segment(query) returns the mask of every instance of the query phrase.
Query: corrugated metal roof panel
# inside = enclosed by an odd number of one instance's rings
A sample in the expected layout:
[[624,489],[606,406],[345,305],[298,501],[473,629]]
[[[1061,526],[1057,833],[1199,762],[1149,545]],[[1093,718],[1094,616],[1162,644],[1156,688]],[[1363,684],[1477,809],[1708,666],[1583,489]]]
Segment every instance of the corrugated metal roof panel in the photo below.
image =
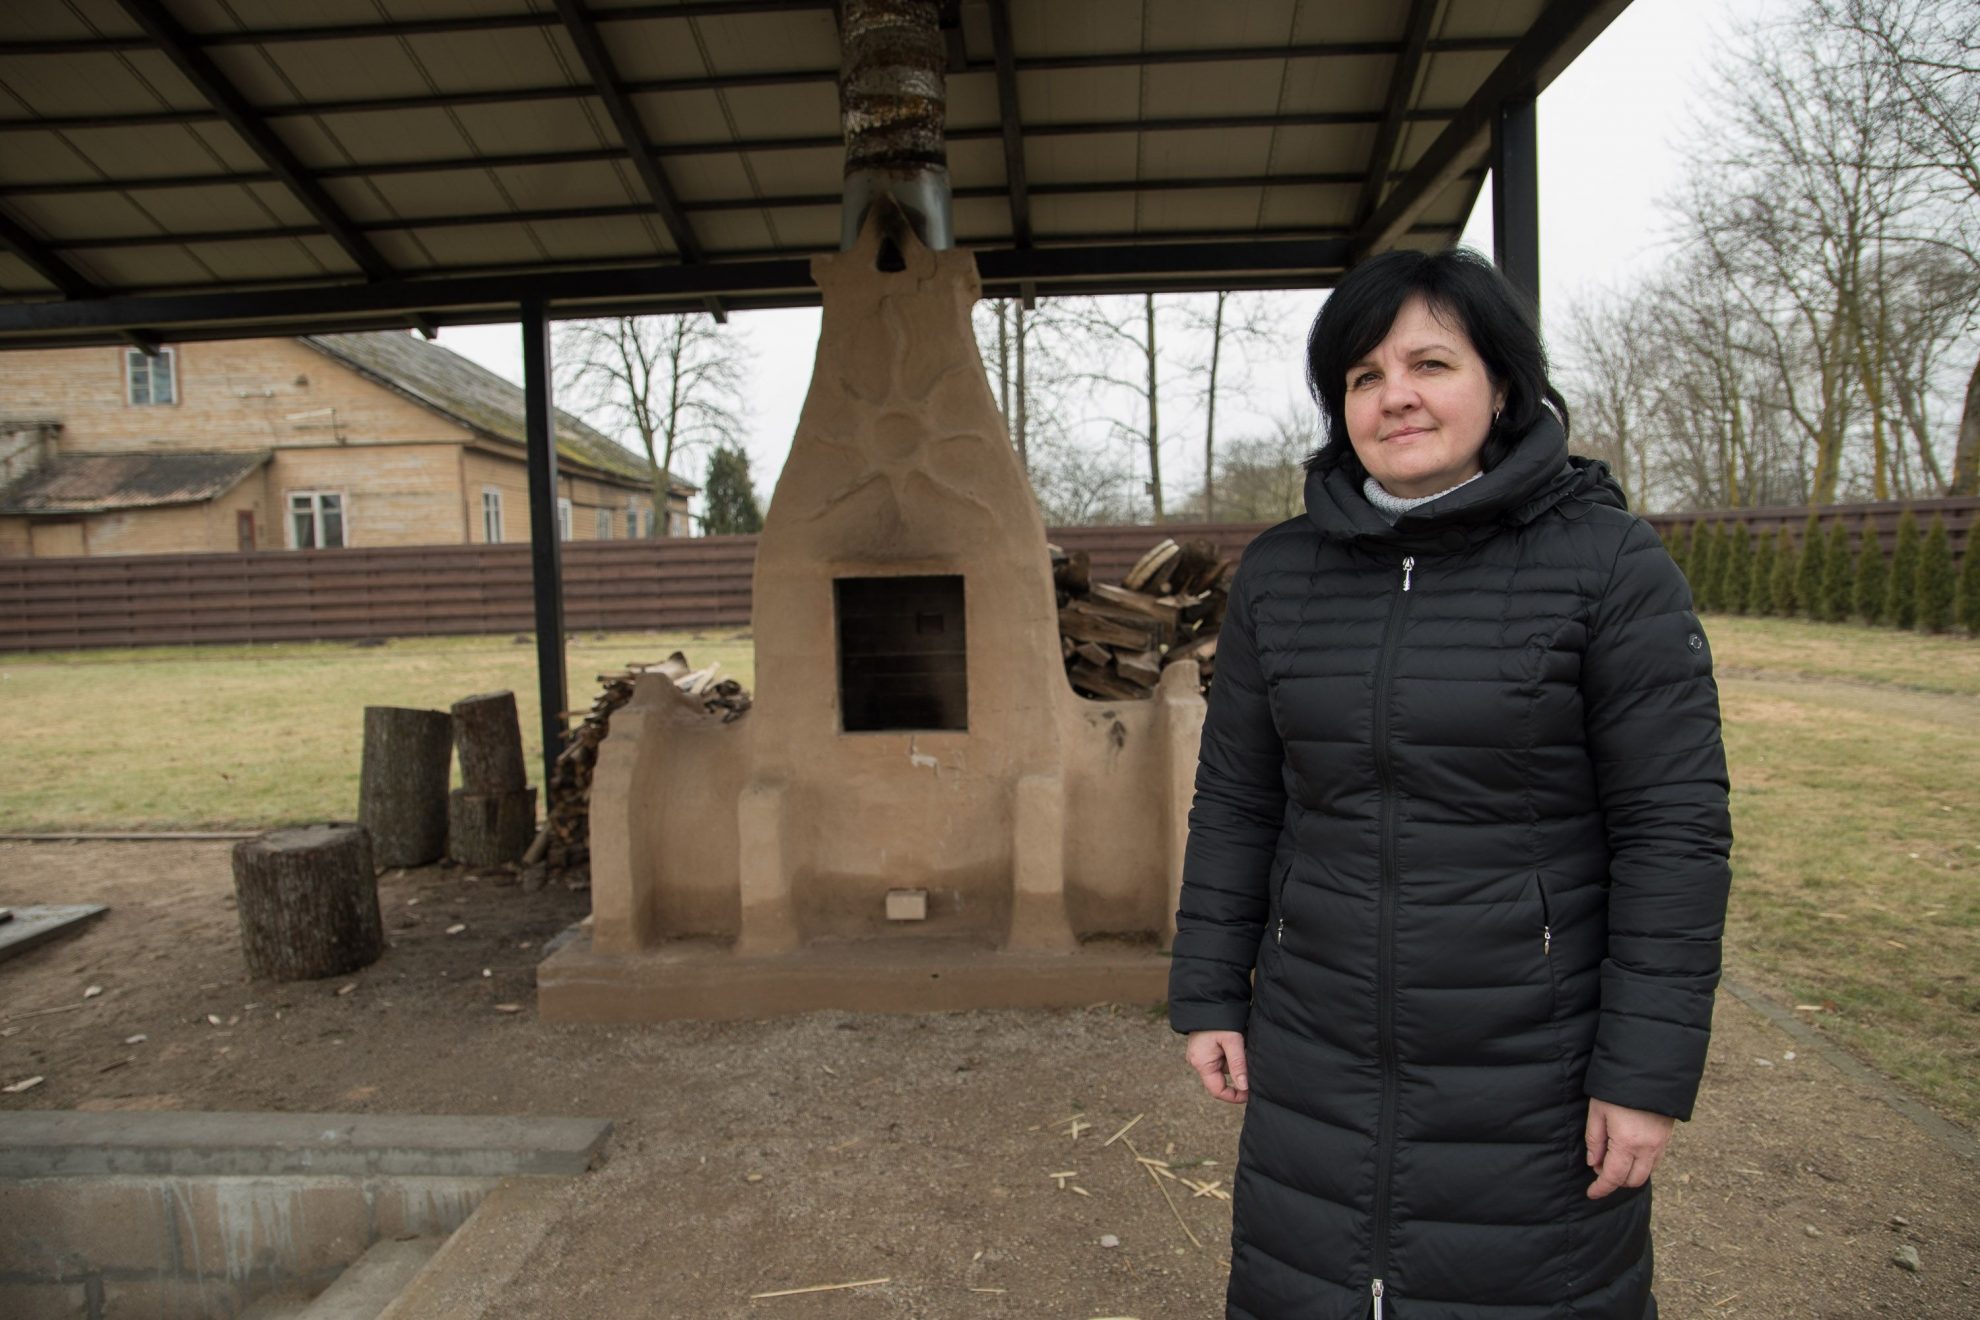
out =
[[[581,263],[676,262],[675,246],[568,31],[540,0],[161,0],[259,117],[238,132],[114,0],[0,4],[0,43],[54,37],[117,48],[0,53],[0,78],[23,99],[0,109],[0,208],[31,234],[33,261],[62,263],[111,292],[212,286],[244,292],[271,281],[364,283],[339,301],[350,324],[406,313],[399,276],[487,270],[524,277]],[[1259,229],[1348,226],[1361,188],[1263,183],[1264,179],[1365,171],[1410,8],[1393,0],[1250,0],[1239,6],[1181,0],[1010,0],[1021,140],[1035,240],[1091,233],[1240,241]],[[674,18],[645,0],[586,0],[591,19],[657,153],[656,164],[705,253],[797,258],[837,245],[837,201],[761,209],[754,199],[837,197],[842,173],[836,89],[837,40],[830,7],[793,0],[789,9]],[[959,232],[973,245],[1010,246],[1013,219],[988,6],[970,0],[951,39],[949,123],[974,135],[950,145]],[[1547,8],[1547,0],[1447,0],[1432,41],[1484,39],[1483,50],[1431,52],[1410,105],[1462,108]],[[1028,127],[1338,113],[1358,122],[1041,135]],[[1628,0],[1593,0],[1518,77],[1543,86]],[[265,131],[316,174],[334,215],[285,184],[208,181],[218,173],[281,174],[254,146]],[[1474,174],[1405,217],[1454,238],[1476,184],[1476,149],[1459,162]],[[101,333],[109,307],[56,329],[0,305],[0,341]],[[240,227],[260,234],[237,241],[98,249],[73,243],[165,231],[180,236]],[[443,320],[489,306],[501,285],[458,286],[422,308]],[[735,276],[737,298],[789,299],[785,270],[745,268]],[[178,319],[203,325],[291,314],[252,298]],[[620,214],[376,229],[406,216],[434,222],[578,209]],[[10,258],[0,304],[42,294],[51,283]],[[1397,156],[1407,168],[1445,128],[1434,122],[1407,125]],[[824,141],[818,148],[722,152],[718,143],[794,138]],[[597,281],[548,296],[570,308],[615,296]],[[475,159],[603,153],[611,159],[473,166]],[[1165,180],[1257,178],[1261,183],[1212,190],[1160,188]],[[1317,55],[1294,48],[1317,43],[1383,43],[1375,52]],[[654,302],[694,299],[685,281],[646,283]],[[129,191],[51,192],[48,184],[130,182]],[[1139,190],[1058,196],[1055,188],[1137,183]],[[1186,281],[1168,253],[1144,277]],[[141,186],[159,176],[200,180],[168,191]],[[425,19],[456,25],[444,33],[403,30]],[[1206,280],[1230,260],[1206,252]],[[316,34],[297,41],[279,31],[300,25]],[[412,104],[351,105],[383,96]]]

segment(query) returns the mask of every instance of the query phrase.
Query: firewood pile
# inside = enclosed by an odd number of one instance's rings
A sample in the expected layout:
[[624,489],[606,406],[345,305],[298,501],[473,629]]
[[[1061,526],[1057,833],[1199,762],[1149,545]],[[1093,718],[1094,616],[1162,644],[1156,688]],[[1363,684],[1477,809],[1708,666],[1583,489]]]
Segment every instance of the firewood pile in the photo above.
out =
[[1069,680],[1080,694],[1107,701],[1149,698],[1165,666],[1183,662],[1195,663],[1200,689],[1207,690],[1213,674],[1218,632],[1226,610],[1228,585],[1235,566],[1208,541],[1192,540],[1179,545],[1167,538],[1142,556],[1118,585],[1093,581],[1088,553],[1051,546],[1063,655]]
[[544,862],[552,871],[570,871],[588,862],[588,818],[590,790],[599,748],[606,735],[611,716],[631,699],[638,678],[643,674],[663,674],[683,692],[700,700],[707,713],[720,712],[722,723],[733,722],[751,707],[751,697],[738,681],[719,677],[720,663],[696,671],[678,650],[662,662],[631,665],[619,673],[598,675],[602,689],[582,723],[571,732],[568,743],[556,762],[549,788],[548,822],[525,858],[526,866]]

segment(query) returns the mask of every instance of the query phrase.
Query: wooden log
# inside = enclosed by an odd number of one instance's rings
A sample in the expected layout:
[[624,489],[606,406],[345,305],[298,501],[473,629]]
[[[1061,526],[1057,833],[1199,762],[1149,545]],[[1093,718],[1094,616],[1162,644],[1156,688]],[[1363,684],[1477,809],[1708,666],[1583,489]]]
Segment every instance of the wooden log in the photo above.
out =
[[1075,689],[1093,697],[1110,700],[1136,700],[1148,697],[1150,692],[1133,684],[1108,671],[1091,665],[1082,660],[1076,660],[1068,671],[1069,679]]
[[471,866],[489,866],[518,861],[528,849],[536,833],[536,789],[526,788],[509,792],[489,794],[455,790],[449,800],[449,854],[459,861]]
[[1125,611],[1173,627],[1178,620],[1179,608],[1173,600],[1163,600],[1132,590],[1103,583],[1094,583],[1091,589],[1092,599]]
[[1211,578],[1217,571],[1221,562],[1216,547],[1207,540],[1195,539],[1182,543],[1180,556],[1169,570],[1169,580],[1175,593],[1192,595],[1203,591]]
[[1075,653],[1097,668],[1105,668],[1113,659],[1112,653],[1103,646],[1090,642],[1084,642],[1077,645]]
[[1172,539],[1165,539],[1141,557],[1124,578],[1122,585],[1132,590],[1139,590],[1160,578],[1181,554],[1180,549]]
[[1153,688],[1159,680],[1162,665],[1159,652],[1152,648],[1138,652],[1120,652],[1115,657],[1115,670],[1123,678],[1141,687]]
[[1166,663],[1189,659],[1201,660],[1214,658],[1219,634],[1212,632],[1198,636],[1188,643],[1171,649],[1165,656]]
[[232,862],[243,951],[252,977],[288,982],[342,975],[373,963],[384,949],[370,836],[364,827],[353,822],[279,829],[236,844]]
[[520,790],[528,784],[515,696],[509,690],[466,697],[451,707],[454,739],[460,762],[462,786],[472,794],[499,794]]
[[1078,601],[1060,611],[1059,624],[1062,634],[1074,638],[1076,642],[1093,642],[1105,645],[1144,649],[1152,643],[1155,628],[1151,620],[1125,621],[1109,615],[1083,601]]
[[418,866],[440,859],[446,852],[449,778],[453,741],[452,722],[447,712],[380,706],[365,707],[358,819],[371,836],[373,863],[381,868]]
[[1063,562],[1055,562],[1054,569],[1055,587],[1075,596],[1085,595],[1091,587],[1091,575],[1090,556],[1087,551],[1081,550],[1068,555]]

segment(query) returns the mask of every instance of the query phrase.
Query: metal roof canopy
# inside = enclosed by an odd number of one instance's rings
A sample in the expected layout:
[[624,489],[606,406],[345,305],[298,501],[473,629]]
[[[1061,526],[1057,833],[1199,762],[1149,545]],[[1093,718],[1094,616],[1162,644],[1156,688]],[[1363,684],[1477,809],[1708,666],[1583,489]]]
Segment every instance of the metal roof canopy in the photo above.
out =
[[[836,94],[839,48],[834,0],[553,0],[318,0],[301,27],[288,0],[17,0],[0,9],[0,111],[0,203],[0,348],[253,337],[521,319],[545,785],[564,745],[566,696],[548,324],[556,317],[815,303],[807,258],[838,243],[843,158]],[[1093,0],[940,0],[949,57],[947,123],[957,243],[974,249],[987,292],[1001,295],[1324,286],[1360,257],[1403,244],[1435,248],[1456,241],[1491,163],[1497,263],[1537,301],[1539,255],[1533,101],[1628,4],[1628,0]]]
[[[0,347],[232,337],[512,320],[525,301],[558,316],[812,304],[808,256],[836,246],[839,227],[838,39],[833,0],[555,0],[389,0],[320,0],[297,27],[298,7],[278,0],[18,0],[0,8]],[[1438,247],[1456,239],[1476,197],[1503,106],[1531,101],[1627,4],[1628,0],[1252,0],[1240,6],[1170,0],[944,0],[957,244],[973,248],[991,294],[1327,286],[1357,257],[1395,245]]]

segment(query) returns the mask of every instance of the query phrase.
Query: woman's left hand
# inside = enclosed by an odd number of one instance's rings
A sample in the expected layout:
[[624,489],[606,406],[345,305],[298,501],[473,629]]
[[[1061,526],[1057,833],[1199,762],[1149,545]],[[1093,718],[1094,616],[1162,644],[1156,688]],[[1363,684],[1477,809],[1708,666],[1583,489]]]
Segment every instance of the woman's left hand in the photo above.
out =
[[1624,1186],[1639,1187],[1647,1182],[1670,1142],[1676,1120],[1666,1115],[1628,1108],[1591,1097],[1585,1131],[1587,1163],[1598,1175],[1587,1191],[1589,1199],[1599,1199]]

